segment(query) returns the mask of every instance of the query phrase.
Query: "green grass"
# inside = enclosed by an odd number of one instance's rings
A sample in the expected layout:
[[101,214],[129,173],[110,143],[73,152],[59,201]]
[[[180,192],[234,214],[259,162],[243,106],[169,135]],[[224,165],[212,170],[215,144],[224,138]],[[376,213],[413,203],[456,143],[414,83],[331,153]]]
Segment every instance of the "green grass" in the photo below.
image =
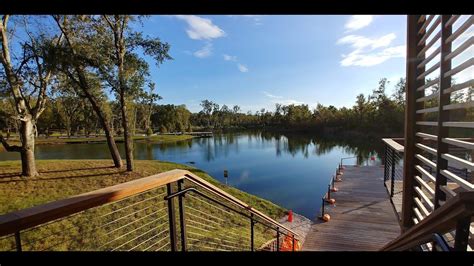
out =
[[[275,219],[282,217],[285,213],[284,209],[268,201],[220,183],[201,170],[188,166],[168,162],[135,160],[136,171],[128,173],[121,169],[114,168],[110,160],[40,160],[36,163],[41,176],[25,179],[19,176],[20,161],[10,161],[0,162],[0,213],[5,213],[42,204],[64,198],[178,168],[188,170]],[[116,236],[136,229],[138,233],[150,226],[139,222],[121,229],[117,226],[110,229],[103,228],[93,229],[105,223],[104,219],[99,219],[103,214],[129,206],[134,202],[149,198],[151,194],[143,194],[121,202],[91,209],[83,214],[44,226],[38,228],[22,234],[22,241],[34,243],[24,249],[40,250],[44,248],[55,250],[76,250],[80,249],[93,250],[103,249],[99,243],[106,243]],[[230,245],[226,237],[237,243],[232,245],[248,245],[248,238],[242,236],[249,235],[249,222],[247,218],[226,212],[221,209],[212,207],[201,198],[195,194],[185,197],[190,249],[199,250],[208,250],[211,242],[214,248],[230,249]],[[145,214],[152,215],[153,208],[163,208],[163,217],[167,217],[166,204],[160,195],[155,203],[148,205],[149,210],[143,211],[142,216],[134,213],[144,206],[137,205],[112,215],[110,219],[118,219],[131,215],[131,221],[137,220]],[[259,247],[263,243],[272,238],[272,232],[257,223],[255,230],[255,247]],[[119,249],[130,248],[144,240],[144,236],[127,243],[128,237],[123,238],[125,245]],[[11,238],[0,243],[0,250],[6,250],[14,246]],[[164,187],[147,193],[164,193]],[[56,238],[47,238],[48,235],[56,235]],[[186,181],[185,187],[193,185]],[[108,245],[120,246],[115,242]],[[124,225],[128,218],[123,220]],[[107,235],[112,230],[113,234]]]

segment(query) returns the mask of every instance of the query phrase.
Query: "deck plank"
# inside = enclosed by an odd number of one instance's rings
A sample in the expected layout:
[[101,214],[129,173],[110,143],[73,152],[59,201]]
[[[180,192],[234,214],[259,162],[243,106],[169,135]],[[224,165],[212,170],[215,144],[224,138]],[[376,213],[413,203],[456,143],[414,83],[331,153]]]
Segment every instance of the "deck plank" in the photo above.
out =
[[303,247],[304,251],[373,251],[378,250],[383,246],[397,237],[400,233],[400,228],[397,216],[391,203],[383,182],[383,168],[375,166],[364,166],[358,167],[350,166],[346,166],[342,177],[343,181],[335,183],[339,191],[331,193],[331,198],[336,199],[336,204],[333,206],[326,205],[326,213],[330,214],[331,220],[326,223],[317,220],[311,227],[306,237]]

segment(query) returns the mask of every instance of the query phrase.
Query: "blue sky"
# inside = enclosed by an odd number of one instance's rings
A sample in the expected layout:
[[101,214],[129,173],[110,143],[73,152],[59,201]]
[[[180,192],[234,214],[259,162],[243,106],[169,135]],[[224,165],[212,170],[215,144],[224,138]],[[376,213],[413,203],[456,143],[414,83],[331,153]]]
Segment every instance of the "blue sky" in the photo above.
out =
[[200,110],[199,101],[206,99],[230,106],[239,104],[244,112],[249,110],[253,112],[262,108],[273,111],[275,103],[305,103],[314,108],[318,102],[325,105],[350,106],[354,104],[356,95],[362,93],[366,94],[376,87],[379,79],[383,77],[390,78],[392,86],[401,77],[405,75],[406,16],[349,16],[345,15],[303,16],[235,16],[221,15],[215,16],[198,15],[194,16],[153,16],[144,22],[143,33],[153,36],[157,36],[171,45],[170,53],[174,60],[166,62],[159,67],[152,66],[152,79],[156,82],[159,94],[165,98],[159,103],[185,104],[193,112]]

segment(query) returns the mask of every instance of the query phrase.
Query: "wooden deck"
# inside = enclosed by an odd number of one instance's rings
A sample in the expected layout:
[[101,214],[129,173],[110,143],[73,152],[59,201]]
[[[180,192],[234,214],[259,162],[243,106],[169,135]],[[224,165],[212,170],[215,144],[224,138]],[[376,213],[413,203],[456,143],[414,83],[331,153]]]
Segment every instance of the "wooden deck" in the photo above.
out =
[[394,208],[391,203],[383,183],[383,167],[373,166],[364,166],[358,167],[350,166],[346,166],[342,178],[343,182],[336,182],[335,185],[340,191],[331,193],[331,198],[337,199],[334,206],[326,205],[326,213],[330,214],[331,218],[329,222],[315,221],[308,233],[303,246],[303,250],[310,251],[373,251],[378,250],[387,243],[396,238],[400,233],[400,228]]

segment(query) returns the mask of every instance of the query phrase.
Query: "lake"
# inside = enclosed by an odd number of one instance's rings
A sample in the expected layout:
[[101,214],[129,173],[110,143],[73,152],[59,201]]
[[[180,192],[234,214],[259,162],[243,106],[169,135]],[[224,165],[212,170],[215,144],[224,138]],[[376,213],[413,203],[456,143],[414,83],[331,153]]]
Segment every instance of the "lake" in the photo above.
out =
[[[187,164],[202,169],[221,182],[266,199],[311,219],[317,216],[321,203],[321,198],[327,190],[327,186],[341,158],[346,157],[358,157],[344,160],[344,164],[380,165],[380,159],[378,155],[382,150],[381,140],[363,141],[353,138],[347,139],[324,136],[318,137],[307,134],[260,132],[231,133],[217,134],[210,138],[195,138],[191,140],[162,144],[154,144],[143,142],[135,142],[135,158],[140,159],[170,161],[183,164]],[[110,158],[106,144],[68,144],[66,145],[38,145],[35,152],[38,159],[106,159]],[[0,152],[0,160],[18,160],[20,156],[16,153]],[[224,178],[223,171],[228,170],[228,178]],[[123,144],[118,144],[123,155]]]

